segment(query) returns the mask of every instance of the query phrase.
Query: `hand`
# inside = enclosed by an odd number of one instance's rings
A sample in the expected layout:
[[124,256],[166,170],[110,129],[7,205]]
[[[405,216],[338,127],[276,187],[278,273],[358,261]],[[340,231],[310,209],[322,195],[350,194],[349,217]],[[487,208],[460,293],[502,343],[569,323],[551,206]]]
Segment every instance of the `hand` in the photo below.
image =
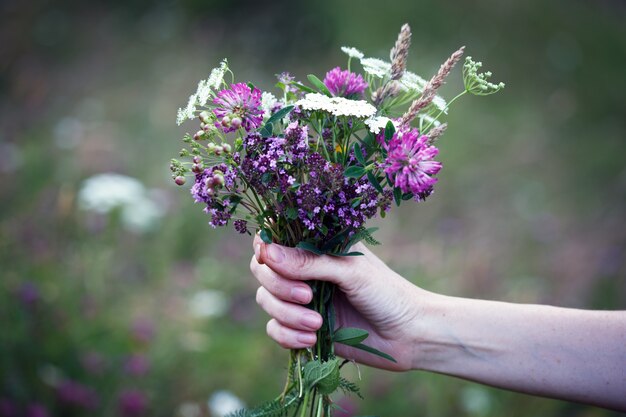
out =
[[253,242],[255,253],[250,265],[251,271],[261,284],[257,292],[257,302],[272,318],[267,325],[267,334],[285,348],[302,348],[314,345],[316,338],[315,331],[322,325],[322,317],[317,313],[305,307],[312,299],[312,290],[304,281],[313,280],[328,281],[337,285],[340,291],[335,294],[336,327],[355,327],[368,331],[369,336],[363,343],[393,356],[397,363],[342,344],[335,344],[335,352],[340,356],[368,365],[390,370],[401,371],[413,369],[416,324],[421,314],[419,300],[425,298],[429,293],[415,286],[390,269],[361,243],[353,248],[365,256],[343,257],[319,256],[300,249],[284,247],[276,244],[264,244],[257,235]]

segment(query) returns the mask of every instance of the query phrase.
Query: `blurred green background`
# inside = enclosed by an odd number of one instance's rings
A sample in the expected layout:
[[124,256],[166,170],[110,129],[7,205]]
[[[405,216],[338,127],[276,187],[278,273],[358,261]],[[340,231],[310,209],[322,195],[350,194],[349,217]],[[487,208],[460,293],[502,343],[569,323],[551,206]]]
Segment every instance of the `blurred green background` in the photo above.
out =
[[[403,206],[378,224],[382,246],[373,249],[393,268],[424,288],[452,295],[586,308],[624,308],[626,301],[626,4],[622,1],[401,1],[392,2],[324,0],[314,2],[205,0],[169,1],[3,0],[0,9],[0,416],[216,416],[240,400],[251,405],[273,397],[282,387],[287,354],[265,336],[266,317],[254,303],[255,282],[248,270],[252,240],[227,230],[213,230],[186,190],[173,186],[167,166],[181,147],[179,138],[195,125],[175,126],[176,111],[219,60],[227,56],[239,80],[251,80],[262,89],[273,89],[274,75],[287,69],[301,79],[346,63],[340,45],[356,46],[370,56],[387,57],[401,24],[408,21],[414,34],[408,68],[428,79],[449,54],[461,45],[508,87],[490,98],[466,97],[454,107],[439,158],[444,165],[435,193],[425,204]],[[443,376],[420,373],[394,374],[360,367],[364,399],[338,398],[348,415],[421,416],[610,416],[610,411],[501,391]],[[78,194],[87,177],[109,172],[136,177],[134,199],[109,212],[102,207],[81,208]],[[458,68],[441,93],[449,99],[462,88]]]

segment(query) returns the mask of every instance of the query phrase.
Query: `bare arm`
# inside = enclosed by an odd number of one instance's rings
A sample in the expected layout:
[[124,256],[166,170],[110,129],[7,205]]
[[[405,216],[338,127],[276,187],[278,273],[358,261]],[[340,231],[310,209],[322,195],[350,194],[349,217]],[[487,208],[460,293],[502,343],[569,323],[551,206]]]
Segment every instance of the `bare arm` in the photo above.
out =
[[416,330],[418,351],[414,368],[452,375],[494,386],[526,393],[592,404],[626,411],[626,312],[590,311],[539,305],[518,304],[430,295],[423,319],[418,321]]
[[309,346],[315,342],[315,331],[321,324],[321,317],[303,307],[311,298],[310,289],[302,280],[325,280],[337,284],[342,291],[335,301],[338,326],[363,328],[371,334],[365,343],[390,354],[399,361],[395,364],[367,353],[337,344],[336,351],[339,355],[376,367],[397,371],[414,369],[442,373],[514,391],[579,402],[626,411],[626,311],[590,311],[538,305],[518,304],[444,296],[423,290],[398,275],[364,247],[358,247],[366,256],[351,258],[337,258],[313,255],[302,250],[263,244],[257,237],[251,270],[262,285],[257,293],[257,302],[272,316],[267,329],[269,335],[285,348]]

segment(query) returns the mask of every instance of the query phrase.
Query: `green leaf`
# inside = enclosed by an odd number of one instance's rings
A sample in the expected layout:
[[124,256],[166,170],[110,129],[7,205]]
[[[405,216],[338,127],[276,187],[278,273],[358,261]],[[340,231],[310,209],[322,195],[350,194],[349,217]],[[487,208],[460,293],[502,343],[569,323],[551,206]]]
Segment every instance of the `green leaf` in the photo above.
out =
[[355,142],[354,145],[354,153],[357,160],[357,161],[363,165],[366,165],[366,162],[363,156],[362,150],[359,144],[360,143]]
[[263,138],[266,138],[272,136],[273,132],[273,124],[269,122],[267,122],[264,126],[259,132]]
[[294,207],[289,207],[286,211],[286,215],[287,219],[291,220],[295,220],[298,216],[298,210]]
[[344,172],[344,176],[350,178],[360,178],[365,174],[365,170],[363,167],[355,166],[349,166]]
[[316,247],[313,243],[304,241],[297,243],[296,247],[316,254],[321,255],[325,254],[323,251]]
[[307,77],[310,82],[322,93],[330,97],[333,96],[325,85],[319,78],[312,74],[309,74]]
[[295,107],[292,105],[284,107],[283,108],[279,110],[270,117],[266,123],[266,124],[270,123],[274,124],[276,121],[280,121],[286,116],[294,109],[294,108]]
[[368,171],[367,174],[368,179],[370,182],[378,192],[382,194],[384,192],[382,187],[380,183],[377,178],[376,178],[372,172]]
[[402,195],[402,200],[406,201],[411,199],[415,196],[414,195],[413,193],[406,193]]
[[369,346],[360,343],[358,344],[352,345],[352,347],[368,352],[396,363],[398,362],[391,356],[387,354]]
[[248,81],[247,86],[250,88],[251,92],[254,92],[255,87],[254,84],[253,85],[250,81],[249,83]]
[[332,238],[323,245],[321,249],[326,252],[328,252],[341,243],[349,233],[350,231],[349,229],[345,229],[345,230],[339,233]]
[[317,93],[317,91],[309,87],[297,82],[293,82],[290,84],[302,91],[310,93]]
[[333,253],[331,252],[327,253],[329,256],[342,257],[361,256],[364,256],[364,254],[360,252],[356,251],[352,251],[350,252]]
[[340,377],[340,383],[339,388],[345,393],[352,393],[356,394],[359,398],[363,399],[363,397],[358,386],[354,383],[342,377],[341,379]]
[[268,231],[267,229],[261,229],[260,236],[260,237],[264,243],[270,244],[273,243],[272,240],[271,235]]
[[385,142],[389,142],[392,138],[394,133],[395,133],[395,127],[392,122],[393,121],[388,121],[388,122],[385,128]]
[[362,329],[354,328],[340,328],[333,334],[332,338],[334,342],[339,343],[345,344],[351,346],[358,344],[365,340],[369,336],[368,332]]
[[325,362],[321,362],[317,360],[310,361],[305,364],[303,371],[304,382],[307,387],[311,388],[316,387],[321,394],[327,395],[332,393],[339,387],[340,381],[340,376],[339,363],[338,359],[331,359]]
[[395,187],[393,191],[394,199],[397,206],[400,206],[402,199],[402,192],[400,188],[396,187]]

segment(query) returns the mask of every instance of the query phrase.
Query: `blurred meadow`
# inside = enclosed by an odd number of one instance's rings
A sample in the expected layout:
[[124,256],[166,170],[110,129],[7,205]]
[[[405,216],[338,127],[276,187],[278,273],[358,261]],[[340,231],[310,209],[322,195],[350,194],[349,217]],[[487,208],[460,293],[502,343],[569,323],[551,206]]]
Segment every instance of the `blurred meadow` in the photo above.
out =
[[[0,8],[0,417],[103,416],[221,416],[227,409],[272,398],[281,391],[287,354],[265,335],[266,317],[254,302],[256,284],[248,270],[252,238],[209,227],[200,207],[194,205],[186,188],[173,185],[167,165],[180,148],[183,133],[196,129],[192,122],[176,127],[176,111],[221,58],[227,57],[238,80],[251,80],[262,89],[273,90],[274,74],[287,70],[300,79],[347,64],[339,46],[354,46],[371,56],[387,58],[401,24],[408,21],[414,34],[408,68],[428,79],[450,53],[461,45],[508,87],[490,98],[463,97],[451,112],[448,132],[439,143],[444,166],[434,195],[426,203],[405,205],[377,224],[383,245],[372,249],[396,270],[423,288],[451,295],[585,308],[622,309],[626,307],[626,5],[623,1],[424,1],[319,0],[315,2],[228,0],[140,1],[2,0]],[[427,416],[609,416],[617,414],[601,409],[507,392],[443,376],[422,373],[396,374],[361,367],[350,371],[356,380],[360,371],[364,400],[353,397],[336,399],[348,411],[336,415]],[[462,89],[460,69],[455,69],[441,95],[449,99]],[[92,177],[106,172],[133,178],[109,176],[99,183]],[[80,199],[92,192],[91,205]]]

